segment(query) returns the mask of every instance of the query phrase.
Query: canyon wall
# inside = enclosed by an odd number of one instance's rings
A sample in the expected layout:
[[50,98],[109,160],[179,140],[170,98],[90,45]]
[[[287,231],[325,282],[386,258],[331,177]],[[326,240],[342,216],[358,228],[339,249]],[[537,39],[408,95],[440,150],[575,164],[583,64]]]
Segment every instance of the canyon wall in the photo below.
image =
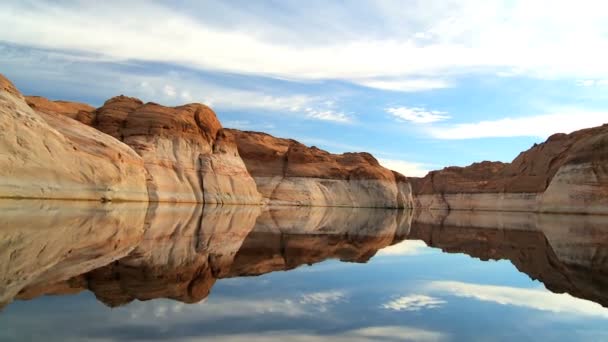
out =
[[373,156],[367,153],[354,153],[332,154],[315,147],[308,147],[294,140],[278,138],[264,133],[233,130],[229,130],[237,144],[239,153],[243,159],[249,172],[254,178],[260,192],[269,204],[280,205],[366,207],[400,208],[412,206],[411,187],[404,176],[381,166]]
[[465,210],[525,211],[537,212],[602,214],[608,214],[608,124],[567,134],[555,134],[542,144],[536,144],[529,150],[521,153],[512,163],[488,162],[476,163],[466,167],[450,167],[437,171],[433,171],[423,178],[411,179],[415,200],[414,206],[419,208]]
[[0,75],[0,198],[33,198],[58,199],[148,201],[148,195],[145,182],[144,163],[140,156],[123,143],[94,129],[62,115],[37,112],[26,103],[25,99],[12,83]]

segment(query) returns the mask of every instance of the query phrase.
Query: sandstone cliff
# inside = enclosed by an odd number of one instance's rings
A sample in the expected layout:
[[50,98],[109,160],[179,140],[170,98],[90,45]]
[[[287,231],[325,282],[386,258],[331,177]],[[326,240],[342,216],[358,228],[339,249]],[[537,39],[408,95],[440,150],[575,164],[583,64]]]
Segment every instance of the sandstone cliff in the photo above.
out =
[[239,153],[243,159],[250,174],[254,177],[259,191],[271,204],[286,205],[368,207],[402,208],[411,206],[412,202],[410,186],[405,177],[381,166],[375,158],[367,153],[358,153],[332,154],[314,147],[308,147],[294,140],[277,138],[264,133],[233,130],[228,130],[236,141]]
[[145,184],[143,161],[132,149],[109,136],[62,115],[37,112],[30,107],[20,93],[7,79],[0,74],[0,197],[9,198],[37,198],[148,201],[148,196]]
[[569,134],[555,134],[544,143],[533,146],[530,150],[523,152],[511,163],[487,162],[477,163],[467,167],[449,167],[439,171],[433,171],[423,178],[412,180],[415,197],[415,206],[423,208],[444,209],[524,211],[572,213],[608,214],[608,124],[598,127],[582,130]]

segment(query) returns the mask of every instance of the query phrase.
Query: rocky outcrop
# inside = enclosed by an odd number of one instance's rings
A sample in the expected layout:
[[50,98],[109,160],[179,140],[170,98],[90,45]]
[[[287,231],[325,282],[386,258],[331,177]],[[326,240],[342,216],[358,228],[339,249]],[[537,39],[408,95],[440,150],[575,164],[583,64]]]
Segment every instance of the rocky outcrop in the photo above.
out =
[[101,107],[90,113],[80,112],[77,119],[127,144],[143,158],[146,171],[148,189],[150,201],[237,204],[257,204],[261,201],[255,185],[239,156],[234,141],[224,131],[214,112],[208,107],[201,104],[192,104],[176,107],[167,107],[152,103],[144,103],[137,99],[123,96],[119,96],[109,100]]
[[145,181],[143,161],[133,150],[119,141],[94,129],[62,115],[34,111],[15,87],[0,74],[0,198],[29,198],[148,201],[148,196]]
[[60,114],[85,123],[89,122],[95,109],[95,108],[87,104],[77,102],[65,101],[52,101],[43,97],[37,96],[25,96],[25,100],[30,107],[36,111],[51,114]]
[[294,140],[277,138],[264,133],[229,130],[237,144],[239,153],[243,159],[248,170],[255,180],[259,191],[270,204],[285,205],[364,207],[402,208],[411,206],[412,202],[410,186],[405,177],[381,166],[375,158],[367,153],[359,153],[331,154],[315,147],[308,147]]
[[523,211],[564,213],[608,214],[608,124],[567,134],[554,134],[546,142],[534,146],[529,150],[520,154],[512,163],[487,162],[477,163],[467,167],[451,167],[431,172],[423,178],[412,180],[416,207],[436,209]]

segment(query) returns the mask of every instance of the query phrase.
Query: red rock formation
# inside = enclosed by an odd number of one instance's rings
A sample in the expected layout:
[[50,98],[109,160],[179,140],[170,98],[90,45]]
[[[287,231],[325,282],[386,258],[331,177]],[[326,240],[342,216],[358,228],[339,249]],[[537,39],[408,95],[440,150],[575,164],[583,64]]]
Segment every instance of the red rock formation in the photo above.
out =
[[95,109],[95,108],[87,104],[67,101],[51,101],[43,97],[37,96],[25,96],[25,99],[28,105],[33,109],[39,112],[50,113],[55,113],[70,117],[71,118],[86,123],[87,119]]
[[92,126],[128,144],[144,159],[148,180],[148,188],[151,201],[192,202],[254,204],[259,203],[260,199],[253,181],[247,172],[231,140],[227,138],[214,112],[209,108],[201,104],[192,104],[176,107],[166,107],[153,103],[144,104],[140,100],[123,96],[119,96],[109,100],[93,114]]
[[249,172],[255,179],[258,189],[269,202],[275,204],[324,206],[383,207],[406,207],[411,205],[411,190],[404,176],[382,167],[374,157],[367,153],[346,153],[338,155],[329,153],[315,147],[308,147],[294,140],[277,138],[263,133],[228,130],[235,138],[239,152]]
[[484,162],[465,167],[451,167],[431,172],[425,178],[413,180],[413,186],[417,207],[431,208],[508,210],[577,213],[608,213],[608,124],[598,127],[581,130],[570,134],[554,134],[546,142],[534,146],[529,150],[521,153],[512,163]]
[[117,140],[92,128],[58,114],[35,111],[29,107],[20,92],[6,79],[0,74],[0,144],[0,197],[11,198],[31,198],[148,201],[148,195],[145,180],[143,160],[130,148]]

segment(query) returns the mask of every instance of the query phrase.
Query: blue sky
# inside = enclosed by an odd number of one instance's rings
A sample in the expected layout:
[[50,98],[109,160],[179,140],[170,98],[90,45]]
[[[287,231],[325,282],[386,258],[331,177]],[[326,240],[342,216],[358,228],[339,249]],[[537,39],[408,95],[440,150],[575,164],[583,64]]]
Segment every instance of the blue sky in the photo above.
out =
[[124,94],[167,105],[201,101],[212,106],[226,127],[263,131],[282,137],[290,137],[334,152],[365,151],[373,153],[383,164],[411,176],[422,176],[427,170],[485,160],[510,161],[523,150],[557,132],[567,132],[608,122],[608,5],[601,1],[486,1],[476,0],[362,1],[163,1],[7,1],[0,2],[0,24],[4,29],[0,30],[0,72],[12,79],[23,93],[86,102],[97,106],[113,95]]

